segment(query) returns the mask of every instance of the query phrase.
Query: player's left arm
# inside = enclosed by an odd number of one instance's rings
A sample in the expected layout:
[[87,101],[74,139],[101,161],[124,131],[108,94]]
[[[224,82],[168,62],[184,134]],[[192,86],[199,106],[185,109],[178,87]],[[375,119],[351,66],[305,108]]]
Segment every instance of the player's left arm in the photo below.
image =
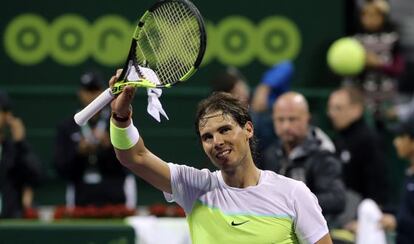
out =
[[333,243],[331,238],[329,234],[326,234],[326,235],[321,238],[321,239],[316,242],[316,244],[331,244]]

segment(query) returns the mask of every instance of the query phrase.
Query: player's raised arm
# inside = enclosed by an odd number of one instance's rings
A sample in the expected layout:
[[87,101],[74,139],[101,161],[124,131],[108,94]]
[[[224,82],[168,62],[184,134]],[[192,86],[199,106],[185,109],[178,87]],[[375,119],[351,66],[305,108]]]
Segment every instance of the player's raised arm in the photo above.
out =
[[[166,162],[159,158],[145,147],[144,142],[137,129],[134,125],[131,117],[132,113],[132,109],[131,104],[133,100],[136,89],[130,86],[126,86],[120,94],[112,101],[111,105],[112,113],[110,129],[111,141],[114,147],[118,159],[124,166],[128,168],[134,173],[155,187],[165,192],[171,193],[170,172],[169,168]],[[117,75],[112,77],[108,84],[112,87],[113,86],[121,72],[118,70]]]

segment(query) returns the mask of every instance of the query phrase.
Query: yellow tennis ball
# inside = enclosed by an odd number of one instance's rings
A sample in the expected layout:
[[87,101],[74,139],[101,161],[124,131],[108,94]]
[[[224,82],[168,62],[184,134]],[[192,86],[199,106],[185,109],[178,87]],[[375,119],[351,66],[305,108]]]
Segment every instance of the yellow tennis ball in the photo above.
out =
[[327,55],[327,61],[328,65],[333,72],[339,75],[346,76],[350,76],[359,74],[363,70],[365,66],[365,49],[359,41],[354,38],[349,37],[345,37],[337,40],[329,47]]

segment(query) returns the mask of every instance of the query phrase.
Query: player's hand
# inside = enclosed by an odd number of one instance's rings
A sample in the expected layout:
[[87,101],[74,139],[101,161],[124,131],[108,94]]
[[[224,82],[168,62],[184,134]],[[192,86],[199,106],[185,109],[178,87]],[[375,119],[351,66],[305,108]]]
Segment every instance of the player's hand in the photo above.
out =
[[18,142],[24,140],[26,133],[25,127],[21,119],[17,117],[16,118],[13,114],[9,113],[7,116],[7,123],[10,129],[10,131],[13,141]]
[[[112,112],[117,114],[118,116],[123,117],[129,117],[131,113],[131,104],[133,100],[135,93],[135,88],[134,88],[130,86],[125,86],[127,87],[124,87],[121,93],[111,102],[111,106]],[[118,69],[116,75],[112,76],[112,77],[109,82],[109,86],[112,87],[115,83],[119,77],[122,72],[122,69]]]

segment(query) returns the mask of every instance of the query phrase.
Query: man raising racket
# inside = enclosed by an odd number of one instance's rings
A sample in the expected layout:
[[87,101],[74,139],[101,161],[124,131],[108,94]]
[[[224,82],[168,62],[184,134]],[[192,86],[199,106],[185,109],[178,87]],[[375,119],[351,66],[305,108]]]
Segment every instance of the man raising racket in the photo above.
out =
[[[131,105],[134,96],[135,88],[127,86],[111,104],[112,111],[111,126],[111,139],[119,161],[137,175],[163,192],[167,200],[177,202],[185,211],[190,230],[192,242],[197,244],[203,243],[312,243],[324,244],[332,243],[327,226],[316,198],[304,184],[269,171],[262,171],[256,167],[252,157],[251,146],[254,135],[253,125],[246,106],[230,95],[223,93],[215,93],[199,103],[196,115],[196,131],[201,141],[204,151],[211,161],[219,170],[212,172],[206,169],[200,170],[192,167],[165,162],[147,149],[131,119],[132,110]],[[120,72],[109,81],[110,87],[115,83]]]

